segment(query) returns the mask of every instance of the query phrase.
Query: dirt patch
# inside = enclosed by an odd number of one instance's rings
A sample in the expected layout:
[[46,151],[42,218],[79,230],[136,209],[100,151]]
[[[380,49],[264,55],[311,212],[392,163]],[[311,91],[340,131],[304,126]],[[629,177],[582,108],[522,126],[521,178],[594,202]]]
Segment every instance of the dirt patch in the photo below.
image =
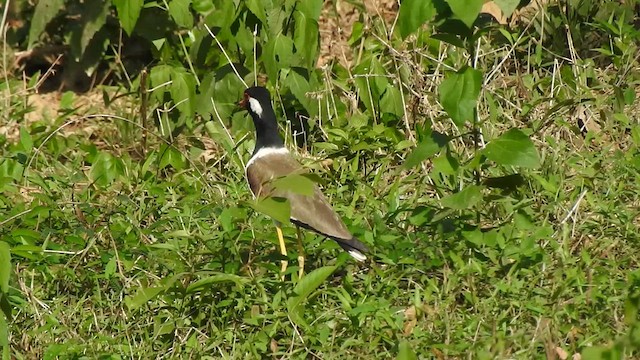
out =
[[363,6],[356,6],[351,3],[344,0],[331,0],[325,2],[319,19],[320,41],[320,55],[317,64],[318,67],[322,67],[334,60],[336,60],[344,66],[348,67],[352,64],[353,54],[352,50],[348,42],[352,32],[353,24],[358,21],[368,24],[371,19],[380,18],[384,20],[386,24],[390,26],[396,17],[399,5],[397,0],[363,0]]

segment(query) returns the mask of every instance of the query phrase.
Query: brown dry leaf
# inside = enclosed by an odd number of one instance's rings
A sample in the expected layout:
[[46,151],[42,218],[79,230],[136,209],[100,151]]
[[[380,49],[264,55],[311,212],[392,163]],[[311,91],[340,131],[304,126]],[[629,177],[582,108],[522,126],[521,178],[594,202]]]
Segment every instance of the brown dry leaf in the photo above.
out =
[[575,112],[576,123],[584,137],[589,130],[597,134],[601,132],[601,128],[599,124],[592,118],[588,115],[586,108],[581,104],[576,107]]
[[485,13],[490,15],[494,17],[498,23],[504,25],[507,23],[506,18],[497,4],[496,5],[494,1],[491,1],[484,3],[481,10],[481,13]]
[[416,312],[416,308],[412,305],[404,311],[405,323],[404,321],[403,332],[406,337],[407,336],[411,334],[417,323]]
[[568,358],[568,354],[565,350],[558,346],[555,349],[556,354],[558,358],[562,360],[566,360]]
[[272,338],[270,342],[270,349],[273,354],[277,353],[278,349],[278,344],[276,340]]
[[445,359],[445,357],[442,351],[438,350],[440,349],[433,348],[431,350],[435,357],[436,358],[440,360]]
[[327,168],[331,166],[333,163],[333,159],[327,158],[329,159],[325,159],[321,161],[321,163],[323,167],[327,167]]
[[572,360],[581,360],[581,354],[577,353],[576,353],[572,356]]

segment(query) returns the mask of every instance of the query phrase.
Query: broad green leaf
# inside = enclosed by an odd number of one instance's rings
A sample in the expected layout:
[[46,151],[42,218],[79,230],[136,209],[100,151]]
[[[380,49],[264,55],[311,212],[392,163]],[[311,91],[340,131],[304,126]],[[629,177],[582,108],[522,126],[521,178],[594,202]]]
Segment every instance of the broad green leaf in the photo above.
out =
[[509,18],[518,6],[520,2],[520,0],[494,0],[494,2],[500,9],[505,17]]
[[281,223],[289,223],[290,219],[290,205],[288,200],[284,198],[270,197],[264,197],[266,198],[257,199],[249,205],[257,211],[262,213],[268,216]]
[[[10,322],[12,318],[12,306],[9,302],[7,293],[0,292],[0,310],[4,315],[5,319],[8,319]],[[2,318],[1,314],[0,318]]]
[[24,127],[20,127],[19,133],[20,135],[20,144],[22,148],[25,152],[29,153],[33,147],[33,143],[31,135],[28,130]]
[[298,282],[294,289],[294,295],[287,300],[287,309],[289,314],[293,320],[295,322],[299,325],[303,325],[305,324],[303,316],[301,314],[303,308],[302,304],[311,294],[314,291],[335,271],[336,266],[326,266],[317,269],[306,275]]
[[39,257],[43,250],[41,246],[27,245],[14,245],[12,248],[12,256],[20,256],[29,259],[33,260],[39,258]]
[[[461,49],[465,49],[465,42],[459,37],[454,34],[450,33],[439,33],[431,36],[431,38],[450,44],[457,47]],[[464,25],[460,25],[461,27]]]
[[295,25],[294,42],[297,56],[300,60],[298,65],[303,65],[307,68],[311,69],[315,64],[317,59],[319,43],[319,29],[317,21],[309,17],[301,11],[295,11],[294,15]]
[[400,32],[401,37],[404,39],[419,28],[423,24],[427,21],[432,19],[436,12],[436,10],[432,0],[403,0],[400,6],[398,18],[397,27]]
[[540,160],[536,149],[533,143],[528,136],[518,129],[511,129],[496,139],[489,142],[483,151],[484,155],[489,159],[499,164],[524,167],[529,168],[536,168],[540,166]]
[[240,276],[232,274],[221,273],[221,274],[214,275],[205,277],[194,282],[187,287],[186,292],[188,294],[204,290],[210,287],[215,284],[223,282],[232,282],[239,287],[243,287],[249,280]]
[[294,193],[309,196],[313,195],[314,189],[314,182],[306,176],[298,174],[291,174],[286,176],[278,178],[272,181],[271,184],[274,188],[287,191],[290,191]]
[[169,4],[169,13],[170,15],[178,26],[189,29],[193,28],[193,16],[190,9],[191,0],[172,0]]
[[477,100],[481,89],[482,79],[482,73],[469,67],[465,67],[456,73],[449,74],[439,87],[440,101],[443,107],[457,126],[461,127],[467,122],[472,120],[474,116]]
[[75,94],[73,91],[67,91],[62,94],[60,101],[60,108],[63,109],[68,110],[72,110],[74,106],[74,103],[76,99]]
[[134,29],[144,3],[144,0],[112,0],[115,6],[118,14],[118,18],[123,28],[128,35],[131,35],[133,30]]
[[282,34],[278,34],[266,44],[263,59],[266,70],[270,80],[275,81],[276,78],[280,69],[288,68],[291,63],[293,55],[293,49],[294,43],[290,38]]
[[258,18],[263,25],[267,25],[265,6],[262,0],[247,0],[243,3],[249,10],[252,13]]
[[151,89],[155,89],[152,93],[153,97],[159,102],[162,102],[164,97],[165,92],[169,90],[170,86],[172,67],[168,65],[159,65],[152,68],[150,74]]
[[[112,1],[100,0],[98,1],[86,2],[82,5],[81,16],[79,22],[81,28],[77,28],[71,33],[70,46],[72,55],[77,62],[89,62],[84,59],[85,53],[89,53],[95,62],[97,56],[103,54],[104,44],[97,41],[93,43],[90,42],[98,32],[106,23]],[[94,54],[97,50],[98,55]],[[92,43],[89,49],[88,47]]]
[[446,197],[441,200],[441,204],[445,207],[457,210],[462,210],[470,208],[480,201],[482,198],[482,192],[483,187],[478,185],[470,185],[465,188],[459,192]]
[[194,113],[193,103],[195,98],[195,93],[196,83],[193,75],[187,72],[184,68],[179,67],[172,69],[171,74],[172,84],[170,88],[170,91],[173,101],[183,117],[192,117]]
[[449,5],[454,15],[459,19],[470,29],[471,29],[475,20],[479,14],[482,8],[484,0],[445,0]]
[[11,273],[11,254],[9,244],[3,241],[0,241],[0,292],[7,293],[9,289],[9,281]]
[[401,91],[391,83],[387,85],[386,90],[382,96],[380,103],[380,109],[381,113],[389,113],[394,114],[397,118],[401,118],[404,114],[404,106]]
[[31,49],[50,21],[56,17],[61,10],[65,8],[65,0],[41,0],[36,3],[35,11],[31,19],[31,24],[29,29],[28,44],[28,48]]
[[593,346],[584,348],[581,354],[581,360],[613,360],[624,359],[624,357],[620,350],[615,346],[608,347],[602,346]]
[[296,5],[296,9],[303,13],[307,17],[316,21],[318,21],[322,10],[323,0],[299,0]]
[[193,0],[192,5],[193,9],[197,12],[201,14],[205,15],[216,9],[215,8],[213,2],[213,0]]
[[268,39],[273,39],[278,35],[282,35],[288,32],[284,28],[285,23],[289,22],[291,12],[286,10],[287,6],[286,6],[289,1],[285,0],[286,1],[279,0],[275,6],[268,7],[264,5],[264,0],[261,0],[262,6],[267,8],[266,14],[266,18],[267,22],[265,27],[268,33]]
[[446,135],[434,131],[428,134],[414,149],[407,157],[403,166],[407,169],[418,165],[424,160],[437,154],[443,146],[447,145],[448,139]]
[[417,357],[415,353],[411,347],[408,341],[404,340],[402,340],[399,345],[398,348],[398,355],[396,359],[397,360],[417,360]]
[[180,151],[175,148],[171,146],[163,145],[160,153],[161,157],[160,161],[159,168],[162,169],[170,165],[176,170],[183,170],[186,166],[186,160]]
[[311,90],[308,79],[308,73],[306,69],[294,67],[288,72],[284,82],[289,88],[291,92],[304,107],[311,116],[314,116],[317,112],[317,105],[314,107],[312,101],[305,95]]
[[154,298],[162,292],[166,290],[166,287],[143,287],[138,289],[137,294],[132,297],[127,295],[124,300],[126,305],[129,310],[134,310],[145,304],[149,301]]
[[105,186],[109,184],[118,176],[122,173],[122,167],[121,163],[119,159],[113,157],[111,154],[103,152],[99,154],[97,158],[92,165],[90,173],[90,177],[96,184],[100,185]]
[[[2,359],[10,359],[9,355],[8,357],[9,341],[8,337],[9,335],[8,324],[4,316],[0,315],[0,347],[3,351]],[[6,295],[0,293],[0,298],[2,298]]]

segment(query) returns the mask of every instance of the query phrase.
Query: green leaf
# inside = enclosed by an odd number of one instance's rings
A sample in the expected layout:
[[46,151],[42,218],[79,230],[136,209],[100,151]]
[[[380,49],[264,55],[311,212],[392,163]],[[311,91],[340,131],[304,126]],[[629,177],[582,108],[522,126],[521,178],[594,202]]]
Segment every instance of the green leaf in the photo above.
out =
[[584,348],[581,354],[582,355],[581,360],[615,360],[624,358],[620,350],[614,346],[610,347],[598,346]]
[[186,292],[188,294],[205,290],[215,284],[223,282],[232,282],[239,287],[243,287],[249,280],[240,276],[232,274],[221,273],[216,275],[206,277],[198,280],[191,284],[187,287]]
[[[83,3],[79,23],[80,28],[76,28],[71,34],[70,45],[72,55],[77,62],[83,60],[85,52],[92,53],[90,50],[97,50],[99,54],[103,53],[103,44],[96,41],[88,50],[91,41],[98,32],[106,23],[112,1],[101,0]],[[97,56],[92,54],[94,58]]]
[[468,186],[459,192],[448,196],[442,199],[441,202],[442,206],[456,210],[462,210],[470,208],[480,201],[482,198],[482,191],[483,187],[478,185],[472,185]]
[[294,43],[290,38],[282,34],[278,34],[266,44],[263,59],[267,74],[268,74],[270,79],[276,81],[279,70],[284,68],[288,68],[292,61]]
[[511,129],[498,138],[491,141],[483,150],[483,154],[489,159],[499,164],[504,165],[518,166],[528,168],[538,168],[540,165],[540,160],[536,149],[533,143],[528,136],[518,129]]
[[[0,311],[4,314],[5,318],[11,321],[12,317],[12,306],[9,302],[7,293],[0,292]],[[1,316],[0,316],[1,319],[3,317]]]
[[134,29],[144,3],[144,0],[112,0],[117,10],[118,18],[123,28],[128,35],[131,35],[133,30]]
[[503,14],[506,18],[510,17],[515,10],[518,6],[520,2],[520,0],[494,0],[494,3],[499,7]]
[[31,49],[48,24],[56,17],[61,10],[65,8],[65,0],[41,0],[37,2],[34,13],[31,19],[31,25],[29,29],[28,44],[28,48]]
[[159,168],[162,169],[168,166],[172,167],[176,170],[183,170],[186,166],[186,159],[179,150],[171,146],[163,145],[161,151],[161,157],[160,161]]
[[294,322],[299,325],[306,325],[303,317],[301,314],[303,311],[303,302],[308,299],[312,292],[316,290],[335,270],[337,266],[326,266],[317,269],[306,275],[301,279],[295,287],[294,290],[295,295],[290,297],[287,301],[287,309],[289,314]]
[[288,200],[284,198],[274,197],[267,197],[258,199],[249,205],[257,211],[262,213],[282,223],[289,223],[290,219],[290,205]]
[[299,56],[300,61],[299,65],[303,65],[307,68],[312,69],[316,62],[318,53],[319,41],[319,29],[317,21],[309,17],[304,13],[300,11],[295,11],[294,16],[295,24],[294,43],[296,50],[296,55]]
[[465,67],[456,73],[449,74],[439,87],[440,101],[443,107],[457,126],[463,126],[467,121],[471,121],[474,117],[477,100],[481,89],[482,79],[482,73],[469,67]]
[[404,39],[419,28],[423,24],[427,21],[432,19],[436,12],[436,10],[432,0],[403,0],[400,6],[398,18],[397,27],[400,32],[401,37]]
[[32,150],[33,146],[33,141],[31,135],[28,130],[24,127],[20,127],[19,133],[20,135],[20,143],[22,150],[23,150],[28,153]]
[[470,29],[471,29],[475,20],[479,14],[482,8],[484,0],[445,0],[449,5],[454,15],[459,19]]
[[165,287],[142,287],[137,290],[135,297],[126,296],[124,300],[126,305],[129,310],[134,310],[145,304],[149,301],[154,298],[166,289]]
[[408,169],[418,165],[428,158],[433,156],[437,154],[443,146],[445,146],[448,140],[446,136],[436,132],[434,132],[425,137],[425,139],[420,143],[419,143],[407,157],[403,166]]
[[[8,355],[9,343],[9,333],[8,324],[4,316],[0,316],[0,347],[3,351],[2,359],[10,359]],[[4,296],[3,294],[0,294],[0,298]]]
[[9,281],[11,273],[11,254],[9,244],[3,241],[0,241],[0,292],[7,293],[9,289]]
[[289,88],[291,92],[312,117],[317,113],[317,105],[314,107],[312,101],[305,95],[312,90],[311,89],[308,79],[308,72],[304,68],[295,67],[288,71],[285,79],[285,83]]
[[102,152],[98,156],[92,165],[90,173],[91,178],[96,184],[104,186],[109,185],[115,178],[121,174],[122,167],[121,163],[119,159],[113,157],[111,154]]
[[296,9],[302,13],[308,18],[316,21],[317,22],[320,16],[323,4],[323,0],[302,0],[297,2]]
[[177,108],[180,112],[182,117],[193,117],[194,111],[193,105],[195,98],[195,94],[196,84],[195,79],[192,74],[188,73],[184,68],[179,67],[177,68],[172,68],[171,73],[172,84],[170,88],[171,96]]
[[215,8],[212,0],[193,0],[192,5],[193,9],[199,13],[205,15],[216,9]]
[[380,101],[380,111],[383,113],[389,113],[394,114],[397,118],[401,118],[404,114],[404,105],[401,92],[392,84],[388,84],[384,93]]
[[193,28],[193,16],[190,10],[191,0],[172,0],[169,4],[169,11],[168,11],[170,15],[178,26],[189,29]]
[[151,88],[155,89],[152,94],[155,99],[159,102],[162,102],[164,97],[165,92],[169,90],[171,78],[172,67],[168,65],[159,65],[152,68],[150,74]]
[[398,355],[396,359],[399,360],[417,360],[417,357],[415,353],[411,347],[408,341],[404,340],[402,341],[401,341],[398,347]]
[[263,25],[267,25],[266,16],[266,10],[262,0],[247,0],[243,3],[249,10],[252,13],[258,18]]
[[277,189],[288,191],[306,196],[311,196],[314,192],[314,182],[306,176],[299,174],[291,174],[276,179],[271,182],[272,186]]
[[75,97],[75,93],[72,91],[67,91],[62,94],[60,101],[60,108],[63,109],[68,110],[72,110],[74,106],[74,103],[76,99]]

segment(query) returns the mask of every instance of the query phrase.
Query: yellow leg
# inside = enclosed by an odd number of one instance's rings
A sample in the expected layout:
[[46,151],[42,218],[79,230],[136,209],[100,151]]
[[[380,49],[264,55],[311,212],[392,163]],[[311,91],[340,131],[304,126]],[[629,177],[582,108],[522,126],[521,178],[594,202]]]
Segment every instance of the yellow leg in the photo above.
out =
[[280,251],[281,253],[285,258],[285,259],[281,261],[281,271],[282,275],[281,276],[282,280],[284,280],[284,273],[286,270],[288,265],[288,261],[286,260],[287,256],[287,252],[286,247],[284,241],[283,234],[281,228],[278,226],[276,226],[276,229],[280,247]]
[[304,273],[304,265],[305,261],[303,245],[302,244],[302,240],[303,236],[299,227],[300,226],[296,226],[297,230],[297,236],[298,254],[299,274],[299,278],[303,278],[302,277]]

